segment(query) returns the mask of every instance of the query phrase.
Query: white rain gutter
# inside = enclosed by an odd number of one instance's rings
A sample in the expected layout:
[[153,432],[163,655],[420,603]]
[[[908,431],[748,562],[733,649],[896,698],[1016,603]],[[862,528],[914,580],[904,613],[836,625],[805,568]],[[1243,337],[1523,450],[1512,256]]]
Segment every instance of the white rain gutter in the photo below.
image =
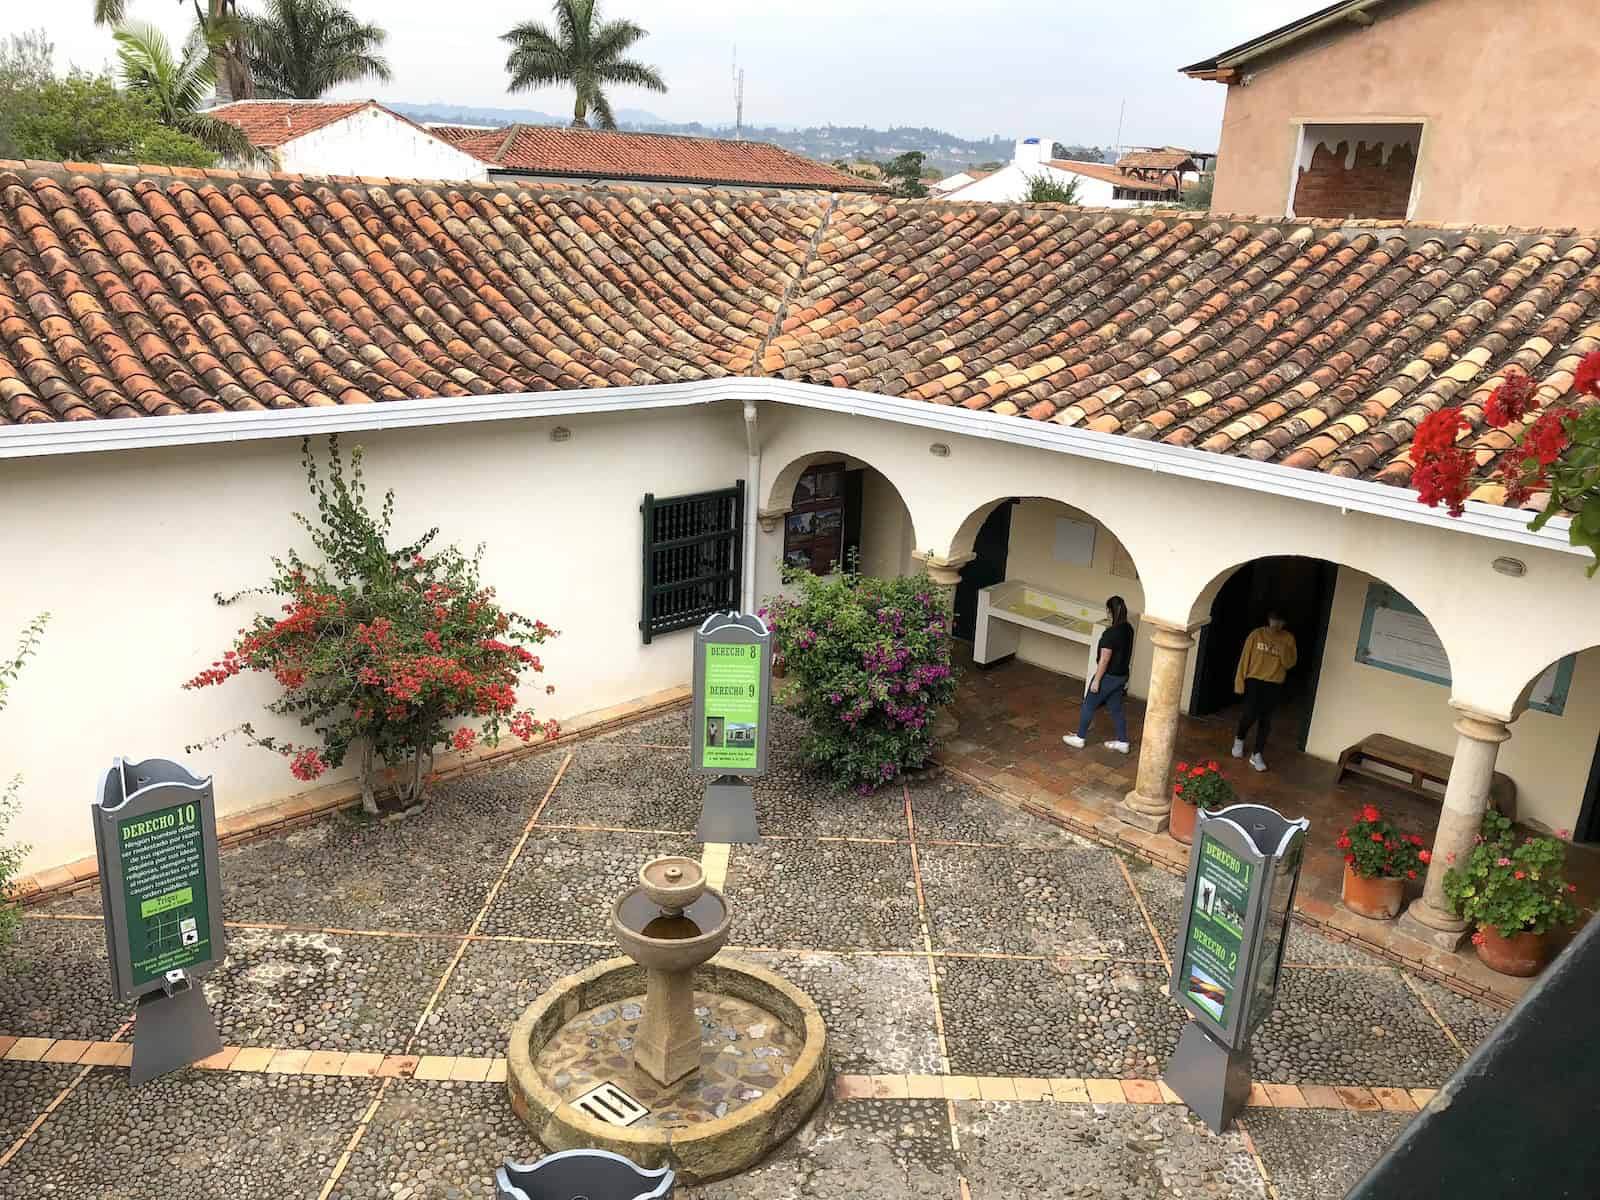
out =
[[201,415],[45,423],[0,426],[0,459],[296,437],[350,432],[689,407],[729,401],[768,401],[1030,447],[1424,526],[1582,556],[1589,552],[1567,542],[1568,519],[1555,518],[1541,532],[1528,529],[1528,513],[1470,501],[1460,519],[1417,503],[1415,490],[1054,424],[832,387],[771,378],[732,377],[714,380],[598,389],[553,391]]
[[746,434],[748,461],[747,466],[744,521],[743,612],[754,613],[756,606],[756,573],[758,524],[757,517],[760,501],[761,448],[759,436],[757,406],[754,400],[746,399],[743,404],[743,416]]

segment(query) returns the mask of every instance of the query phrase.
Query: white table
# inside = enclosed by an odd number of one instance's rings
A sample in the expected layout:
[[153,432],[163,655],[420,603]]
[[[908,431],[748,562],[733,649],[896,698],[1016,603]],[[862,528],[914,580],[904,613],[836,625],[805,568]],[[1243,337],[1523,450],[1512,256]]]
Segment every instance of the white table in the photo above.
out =
[[1015,653],[1020,643],[1022,629],[1029,629],[1086,646],[1085,692],[1095,673],[1097,646],[1105,627],[1105,606],[1052,592],[1020,580],[1010,580],[979,590],[973,659],[980,666],[996,662]]

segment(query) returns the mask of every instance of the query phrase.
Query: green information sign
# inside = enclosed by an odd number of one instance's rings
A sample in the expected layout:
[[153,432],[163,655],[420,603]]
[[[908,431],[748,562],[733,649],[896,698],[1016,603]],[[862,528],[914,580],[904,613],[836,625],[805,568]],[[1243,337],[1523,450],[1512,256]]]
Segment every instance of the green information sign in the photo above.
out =
[[1184,994],[1220,1026],[1228,1026],[1238,995],[1241,953],[1254,867],[1211,836],[1202,834],[1198,854],[1198,864],[1179,985]]
[[212,959],[204,841],[199,804],[187,802],[116,822],[116,852],[120,861],[131,984],[135,988],[162,977],[168,972]]
[[762,647],[754,643],[726,643],[708,642],[703,645],[703,706],[698,733],[701,745],[700,764],[705,769],[732,770],[755,770],[758,765],[763,673]]

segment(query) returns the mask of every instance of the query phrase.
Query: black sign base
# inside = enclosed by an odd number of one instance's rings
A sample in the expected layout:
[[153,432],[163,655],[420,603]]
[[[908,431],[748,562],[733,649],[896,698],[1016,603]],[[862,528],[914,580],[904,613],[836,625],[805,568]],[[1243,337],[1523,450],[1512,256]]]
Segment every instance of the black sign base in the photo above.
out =
[[760,840],[753,804],[753,786],[739,777],[721,776],[707,781],[696,837],[701,843],[754,843]]
[[221,1050],[222,1046],[213,1017],[206,1004],[202,989],[195,983],[186,981],[172,992],[158,991],[139,996],[133,1033],[133,1052],[130,1085],[136,1086],[163,1075],[188,1066]]
[[1251,1090],[1249,1049],[1232,1050],[1216,1040],[1194,1020],[1185,1023],[1178,1046],[1161,1078],[1213,1132],[1220,1135],[1244,1106]]

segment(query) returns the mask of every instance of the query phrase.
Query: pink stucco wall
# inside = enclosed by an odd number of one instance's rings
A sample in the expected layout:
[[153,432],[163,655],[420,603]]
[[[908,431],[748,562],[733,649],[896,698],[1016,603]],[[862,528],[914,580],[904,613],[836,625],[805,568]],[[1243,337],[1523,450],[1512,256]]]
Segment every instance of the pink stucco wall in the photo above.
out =
[[1600,189],[1593,177],[1593,115],[1600,92],[1600,77],[1594,70],[1597,7],[1584,0],[1414,0],[1377,9],[1378,19],[1370,28],[1347,27],[1296,46],[1292,52],[1241,67],[1250,83],[1229,85],[1213,205],[1216,211],[1282,216],[1286,212],[1299,122],[1367,122],[1386,118],[1425,121],[1413,220],[1600,228]]

